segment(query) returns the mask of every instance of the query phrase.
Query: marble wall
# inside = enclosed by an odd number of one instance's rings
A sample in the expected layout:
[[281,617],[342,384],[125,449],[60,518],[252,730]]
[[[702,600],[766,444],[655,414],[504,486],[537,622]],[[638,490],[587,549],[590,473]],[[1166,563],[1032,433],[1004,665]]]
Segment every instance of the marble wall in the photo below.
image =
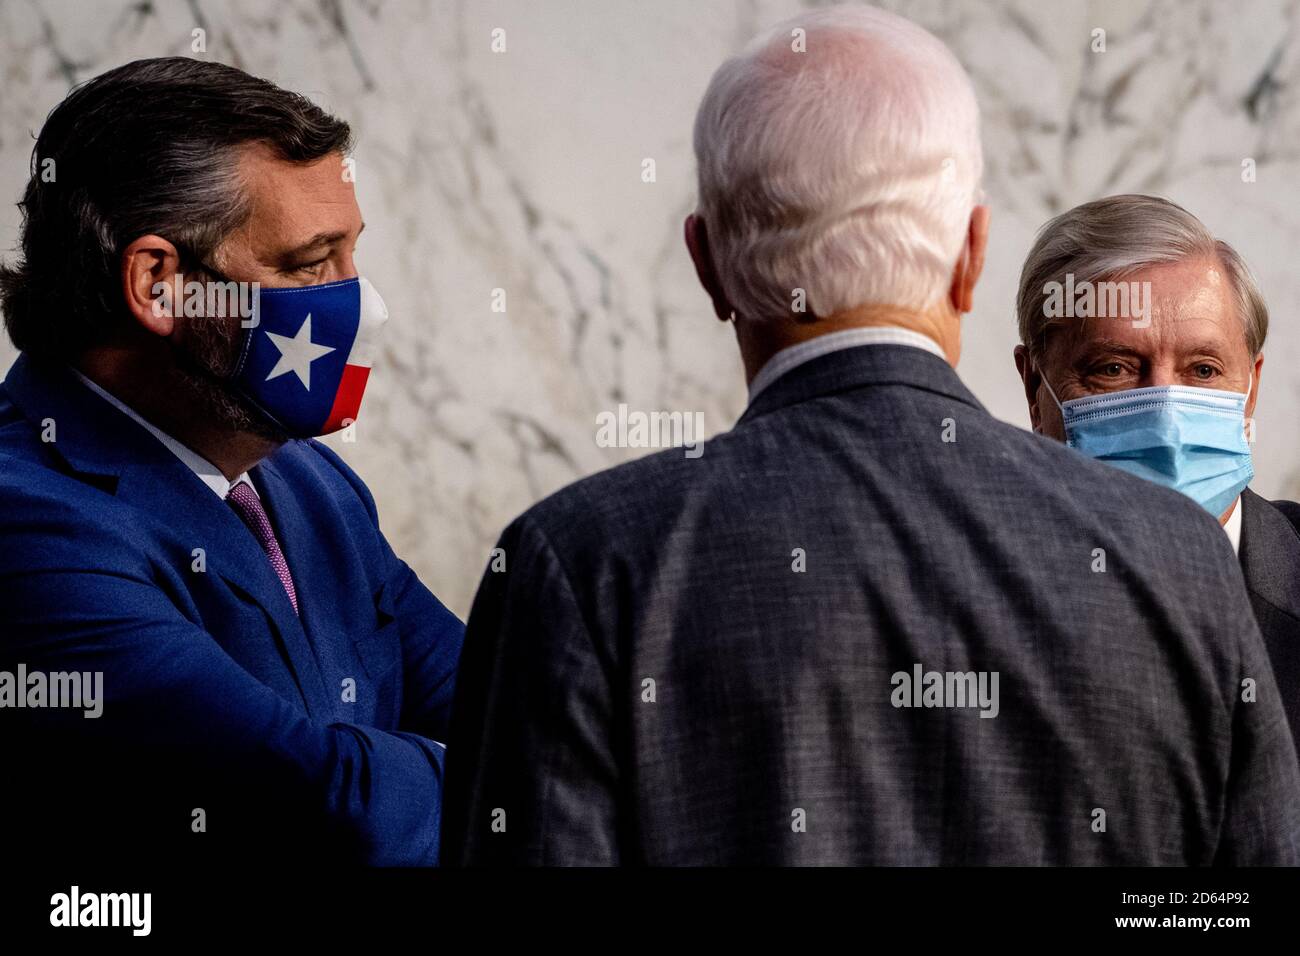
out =
[[[133,58],[190,53],[194,29],[205,30],[205,53],[307,94],[354,125],[359,198],[368,224],[359,265],[383,292],[395,317],[353,444],[330,440],[370,484],[393,546],[455,611],[464,615],[498,530],[533,501],[579,477],[643,452],[599,446],[595,416],[618,406],[701,412],[708,434],[730,428],[745,402],[741,367],[728,327],[714,320],[681,242],[681,221],[694,205],[691,117],[714,67],[760,29],[801,9],[793,0],[411,0],[400,2],[323,0],[3,0],[0,4],[0,195],[0,255],[13,250],[33,131],[73,84]],[[1090,198],[1126,190],[1159,193],[1186,205],[1240,250],[1257,272],[1274,316],[1258,417],[1257,491],[1299,498],[1300,276],[1288,257],[1300,234],[1300,3],[1293,0],[1065,2],[1061,0],[893,0],[884,4],[921,22],[948,42],[973,76],[985,116],[987,191],[995,216],[990,260],[966,329],[961,375],[994,414],[1023,426],[1028,421],[1012,364],[1014,282],[1035,230],[1050,215]],[[1256,182],[1241,181],[1245,157],[1256,162]],[[1106,30],[1106,52],[1089,49],[1097,28]],[[491,50],[496,28],[505,30],[506,52]],[[655,182],[642,181],[645,158],[655,159]],[[493,311],[497,289],[506,293],[506,312]],[[0,363],[6,368],[14,352],[3,342]]]

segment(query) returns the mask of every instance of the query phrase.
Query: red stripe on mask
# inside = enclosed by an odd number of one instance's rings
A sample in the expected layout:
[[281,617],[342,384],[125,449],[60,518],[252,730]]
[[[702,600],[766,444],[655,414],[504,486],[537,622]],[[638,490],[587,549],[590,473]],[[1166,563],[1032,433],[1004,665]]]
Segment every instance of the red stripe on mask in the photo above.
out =
[[340,430],[356,419],[371,368],[354,365],[345,365],[343,373],[332,409],[321,431],[322,436]]

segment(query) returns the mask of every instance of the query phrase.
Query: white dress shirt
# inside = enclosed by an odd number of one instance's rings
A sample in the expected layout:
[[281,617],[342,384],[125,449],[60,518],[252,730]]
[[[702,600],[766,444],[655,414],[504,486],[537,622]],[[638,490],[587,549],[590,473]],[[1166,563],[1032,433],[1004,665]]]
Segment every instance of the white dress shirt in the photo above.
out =
[[1229,538],[1235,554],[1239,551],[1242,522],[1242,505],[1240,496],[1236,501],[1228,521],[1222,527]]
[[753,402],[757,395],[777,379],[798,366],[826,354],[861,345],[902,345],[923,349],[947,361],[947,357],[937,342],[924,334],[897,326],[881,326],[877,327],[855,328],[826,334],[780,350],[765,363],[749,385],[749,403]]
[[219,469],[197,453],[159,429],[111,394],[78,371],[74,369],[75,374],[88,388],[146,429],[188,467],[217,495],[224,500],[233,486],[244,481],[257,492],[246,471],[230,483]]

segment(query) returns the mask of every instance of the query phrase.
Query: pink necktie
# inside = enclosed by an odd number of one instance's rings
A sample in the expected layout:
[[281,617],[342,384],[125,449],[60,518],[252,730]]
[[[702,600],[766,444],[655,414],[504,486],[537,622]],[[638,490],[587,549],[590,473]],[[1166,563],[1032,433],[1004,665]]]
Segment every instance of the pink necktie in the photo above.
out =
[[269,559],[271,565],[283,586],[296,613],[299,613],[295,587],[284,556],[267,514],[256,491],[246,481],[240,481],[231,487],[226,499],[254,535]]

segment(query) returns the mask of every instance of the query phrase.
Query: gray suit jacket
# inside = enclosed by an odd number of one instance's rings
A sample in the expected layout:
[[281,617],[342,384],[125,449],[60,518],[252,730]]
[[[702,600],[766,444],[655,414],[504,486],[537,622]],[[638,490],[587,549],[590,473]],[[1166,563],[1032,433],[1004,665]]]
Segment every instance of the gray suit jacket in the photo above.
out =
[[1266,646],[1293,735],[1300,735],[1300,530],[1300,504],[1287,501],[1270,502],[1248,489],[1242,493],[1242,532],[1239,547],[1239,556],[1248,593]]
[[[530,509],[503,533],[506,570],[486,572],[468,625],[449,737],[442,858],[448,864],[1294,864],[1300,856],[1300,769],[1237,562],[1217,523],[1192,501],[990,417],[941,358],[908,346],[863,346],[820,357],[786,374],[759,396],[733,430],[707,442],[701,458],[666,451],[580,481]],[[997,713],[961,702],[957,677],[929,697],[903,684],[919,671],[983,676],[989,699],[998,674]],[[1246,677],[1254,682],[1254,703],[1241,700]]]

